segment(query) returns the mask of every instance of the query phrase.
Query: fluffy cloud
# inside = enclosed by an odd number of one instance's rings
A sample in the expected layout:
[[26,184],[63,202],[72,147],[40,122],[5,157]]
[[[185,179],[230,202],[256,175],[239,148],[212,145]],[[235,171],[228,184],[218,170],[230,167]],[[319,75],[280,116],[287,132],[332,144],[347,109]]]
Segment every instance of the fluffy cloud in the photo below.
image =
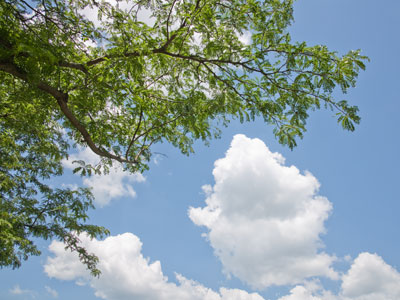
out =
[[376,254],[366,253],[361,253],[354,261],[348,273],[343,276],[342,289],[342,295],[344,299],[359,300],[396,300],[400,299],[400,273],[384,261],[381,257]]
[[279,299],[280,300],[322,300],[322,298],[315,296],[314,296],[312,291],[303,286],[297,286],[292,289],[291,288],[290,294]]
[[338,295],[333,295],[331,292],[324,290],[318,281],[296,286],[290,292],[290,294],[279,299],[280,300],[396,300],[400,299],[400,273],[388,264],[378,255],[364,252],[360,254],[353,262],[347,273],[342,276],[342,280],[341,289]]
[[[117,166],[111,168],[109,174],[97,175],[93,175],[90,177],[83,178],[83,184],[93,189],[92,191],[95,198],[95,203],[101,207],[110,203],[113,199],[124,196],[131,197],[135,197],[136,193],[131,185],[136,182],[141,182],[145,181],[145,177],[139,173],[132,174],[123,171],[121,167]],[[64,166],[71,169],[76,168],[78,165],[71,163],[75,160],[83,160],[87,163],[95,165],[99,162],[99,157],[92,152],[89,148],[85,148],[75,155],[71,155],[69,159],[64,161]]]
[[336,280],[338,275],[331,267],[334,257],[319,251],[323,246],[319,236],[325,232],[324,222],[328,217],[332,207],[331,203],[324,197],[317,195],[319,184],[316,178],[307,171],[303,176],[295,166],[284,166],[284,158],[278,153],[272,153],[261,140],[248,138],[243,135],[235,135],[225,157],[216,161],[213,173],[215,180],[215,185],[202,187],[207,195],[205,208],[189,208],[189,216],[196,225],[206,226],[209,230],[206,236],[228,274],[232,274],[256,288],[263,288],[273,285],[299,284],[306,278],[314,276],[326,276]]
[[159,261],[152,262],[141,254],[142,244],[137,236],[130,233],[108,237],[104,241],[92,240],[82,234],[81,238],[82,244],[91,252],[95,253],[100,258],[99,268],[102,272],[101,278],[92,278],[79,261],[76,253],[65,251],[64,246],[61,242],[53,241],[48,249],[56,256],[48,258],[44,268],[48,276],[64,280],[76,280],[78,285],[87,281],[95,291],[95,295],[103,299],[112,300],[138,299],[147,300],[161,300],[166,299],[193,300],[264,300],[258,293],[250,294],[242,290],[221,288],[219,293],[207,288],[196,282],[178,274],[176,276],[179,285],[169,281],[163,274]]
[[341,300],[337,296],[333,294],[329,291],[327,291],[322,287],[320,281],[317,279],[311,281],[307,281],[302,285],[298,285],[290,290],[290,294],[282,297],[277,300]]

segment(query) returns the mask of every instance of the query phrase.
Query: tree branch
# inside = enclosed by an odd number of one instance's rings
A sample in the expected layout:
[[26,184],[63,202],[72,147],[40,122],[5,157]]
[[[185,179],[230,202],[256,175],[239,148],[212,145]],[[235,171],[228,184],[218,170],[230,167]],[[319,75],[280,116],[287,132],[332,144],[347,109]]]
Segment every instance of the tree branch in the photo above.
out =
[[136,140],[136,136],[140,128],[143,116],[143,111],[141,107],[139,121],[135,131],[133,135],[130,143],[127,149],[125,154],[125,158],[128,159],[128,155],[131,148],[133,144],[137,139]]
[[73,63],[62,61],[57,64],[61,67],[63,67],[70,68],[82,71],[83,73],[88,74],[88,70],[87,69],[83,64],[75,63]]
[[[100,147],[96,146],[90,135],[86,129],[75,116],[69,108],[67,104],[68,100],[68,94],[61,91],[51,86],[46,83],[40,81],[35,84],[38,89],[43,91],[55,98],[61,110],[66,117],[71,123],[81,134],[84,140],[92,151],[100,156],[109,158],[118,161],[122,163],[126,163],[135,164],[135,161],[128,160],[121,157],[108,152]],[[28,83],[33,84],[29,80],[28,76],[20,70],[13,64],[9,63],[0,63],[0,70],[12,75]]]

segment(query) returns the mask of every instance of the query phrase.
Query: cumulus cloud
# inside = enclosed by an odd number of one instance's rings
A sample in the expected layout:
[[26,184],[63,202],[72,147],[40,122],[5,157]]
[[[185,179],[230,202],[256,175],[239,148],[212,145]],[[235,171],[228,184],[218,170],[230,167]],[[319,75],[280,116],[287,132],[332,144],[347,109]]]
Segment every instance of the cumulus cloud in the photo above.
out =
[[91,277],[85,268],[79,261],[76,254],[66,250],[61,242],[53,241],[48,249],[55,255],[47,259],[44,269],[48,276],[64,280],[75,280],[80,285],[84,282],[88,283],[95,291],[95,295],[100,298],[110,300],[140,299],[145,300],[162,300],[167,299],[190,300],[264,300],[259,294],[255,293],[250,294],[242,290],[221,288],[218,293],[202,285],[179,274],[176,275],[178,284],[169,281],[162,271],[160,261],[151,262],[141,254],[142,244],[138,237],[129,232],[121,235],[109,237],[102,241],[94,239],[90,240],[85,234],[80,237],[83,245],[91,252],[95,253],[101,259],[98,266],[102,273],[99,279]]
[[[135,197],[136,193],[131,184],[145,181],[145,177],[139,173],[132,174],[128,172],[124,172],[120,166],[111,167],[109,174],[93,175],[90,177],[83,178],[83,184],[93,189],[92,191],[95,198],[94,203],[101,207],[110,203],[113,199],[126,196],[127,197]],[[70,156],[69,159],[64,161],[63,163],[66,168],[73,169],[78,165],[71,163],[76,160],[82,160],[95,166],[99,161],[99,157],[92,152],[89,148],[85,148],[78,153]]]
[[400,273],[388,264],[378,255],[365,252],[359,254],[350,267],[347,273],[343,274],[341,278],[342,281],[341,288],[338,295],[334,295],[329,291],[324,290],[319,281],[315,281],[294,287],[289,294],[278,299],[281,300],[396,300],[400,299]]
[[341,300],[337,296],[328,291],[325,290],[318,279],[315,279],[311,281],[307,281],[302,285],[297,285],[291,289],[289,294],[278,299],[279,300]]
[[342,279],[342,295],[345,299],[358,300],[396,300],[400,299],[400,273],[388,264],[378,255],[365,252],[360,254],[354,261],[347,274],[344,275]]
[[280,298],[279,300],[322,300],[322,298],[318,297],[313,295],[312,291],[309,290],[303,286],[299,286],[301,285],[297,286],[295,286],[292,290],[291,288],[290,294]]
[[226,273],[232,274],[256,288],[265,288],[271,285],[281,285],[302,283],[306,277],[325,276],[336,280],[339,275],[330,267],[335,258],[321,251],[323,244],[320,239],[320,235],[325,232],[324,223],[333,207],[326,197],[318,196],[319,182],[309,171],[303,174],[294,166],[285,166],[283,156],[278,153],[272,153],[261,140],[248,138],[243,135],[236,135],[224,158],[217,160],[213,172],[215,185],[202,187],[206,194],[206,207],[189,208],[189,217],[196,225],[208,227],[207,239],[222,263]]

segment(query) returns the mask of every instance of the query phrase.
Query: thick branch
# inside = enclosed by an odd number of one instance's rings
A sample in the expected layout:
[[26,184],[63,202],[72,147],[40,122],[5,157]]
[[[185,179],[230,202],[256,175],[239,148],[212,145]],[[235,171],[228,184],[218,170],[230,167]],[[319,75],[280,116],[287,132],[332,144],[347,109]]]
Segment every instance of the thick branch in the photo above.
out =
[[70,68],[82,71],[83,73],[87,74],[88,72],[87,68],[82,64],[77,63],[73,63],[62,61],[57,64],[61,67],[63,67]]
[[[36,83],[36,88],[45,92],[55,98],[61,110],[74,127],[80,132],[84,140],[92,151],[100,156],[109,158],[118,161],[122,163],[134,163],[137,161],[131,161],[115,155],[108,152],[101,148],[96,146],[90,135],[85,128],[75,116],[69,108],[67,104],[68,100],[68,94],[64,93],[61,91],[43,82]],[[29,83],[29,79],[27,75],[16,67],[16,66],[10,63],[0,63],[0,70],[12,75],[24,81]]]

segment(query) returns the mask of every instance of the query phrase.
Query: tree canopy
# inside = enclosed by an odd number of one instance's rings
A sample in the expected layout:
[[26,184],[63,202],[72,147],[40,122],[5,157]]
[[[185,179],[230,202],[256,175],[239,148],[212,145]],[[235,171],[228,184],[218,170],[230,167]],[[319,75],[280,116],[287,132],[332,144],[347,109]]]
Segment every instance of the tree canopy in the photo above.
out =
[[52,186],[48,180],[63,173],[62,160],[68,158],[69,148],[79,146],[88,147],[102,159],[98,166],[79,161],[75,170],[83,175],[106,172],[113,162],[121,163],[127,172],[142,172],[148,169],[153,143],[168,142],[187,154],[193,152],[192,145],[198,138],[206,142],[219,135],[220,129],[234,119],[249,121],[261,116],[272,127],[279,142],[293,148],[306,130],[306,121],[310,111],[323,107],[332,109],[343,129],[354,130],[354,124],[359,122],[358,109],[345,101],[333,99],[333,91],[339,87],[343,93],[355,85],[357,76],[366,59],[357,49],[342,56],[322,45],[309,46],[304,42],[292,42],[288,29],[293,19],[293,0],[134,0],[130,1],[72,0],[5,0],[0,2],[0,244],[0,266],[20,267],[21,260],[40,253],[32,238],[57,238],[65,241],[66,247],[79,252],[81,259],[96,276],[99,272],[96,268],[96,257],[79,246],[78,234],[84,231],[93,237],[109,233],[105,228],[86,224],[87,210],[93,206],[90,190],[80,188],[76,190]]

